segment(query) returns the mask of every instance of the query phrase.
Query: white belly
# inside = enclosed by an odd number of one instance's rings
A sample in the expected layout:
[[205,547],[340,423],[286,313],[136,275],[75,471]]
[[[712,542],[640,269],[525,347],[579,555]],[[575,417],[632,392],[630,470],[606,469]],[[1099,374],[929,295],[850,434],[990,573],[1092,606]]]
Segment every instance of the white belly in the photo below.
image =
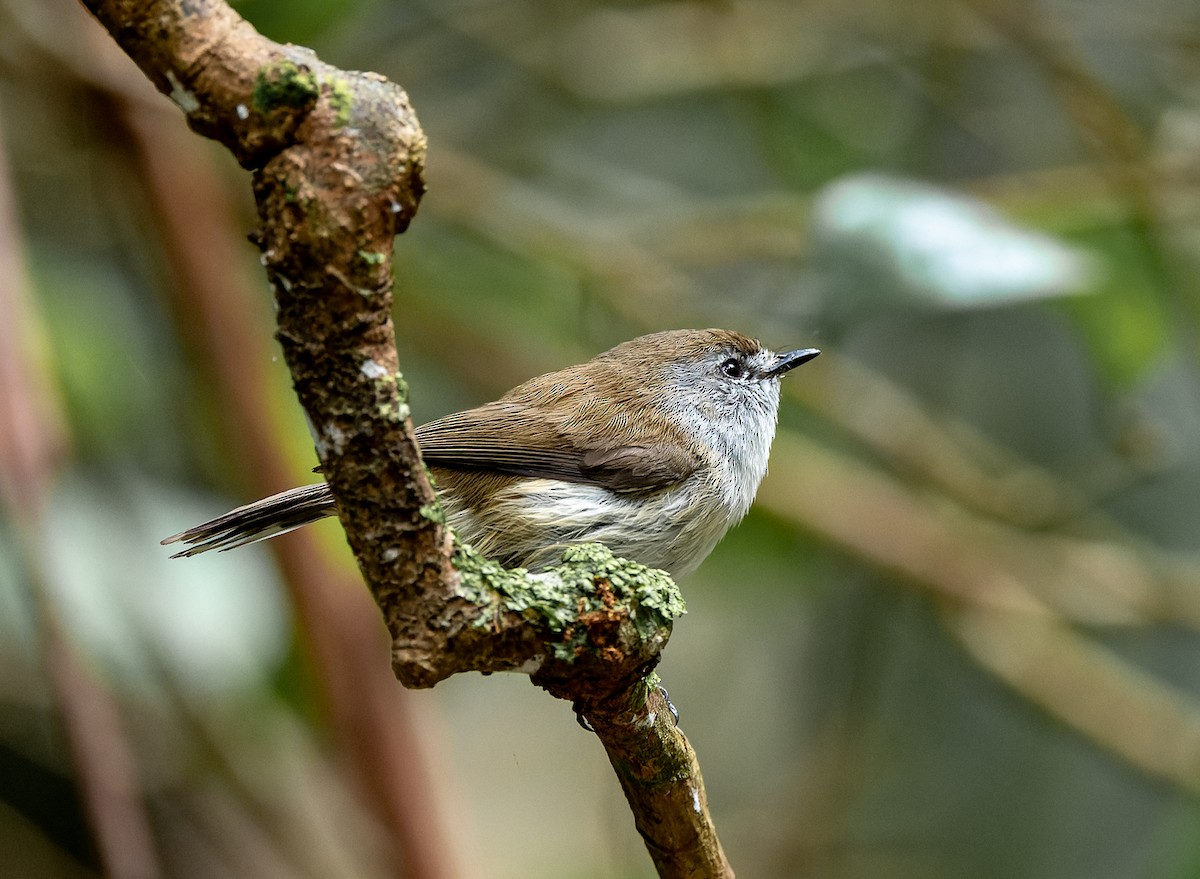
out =
[[565,546],[597,541],[609,547],[614,554],[678,576],[692,571],[745,512],[740,497],[735,505],[725,503],[718,489],[695,477],[678,486],[648,495],[634,496],[615,493],[601,487],[546,479],[522,479],[496,493],[482,510],[470,510],[450,497],[444,497],[448,519],[464,542],[511,567],[517,565],[536,570],[554,564]]

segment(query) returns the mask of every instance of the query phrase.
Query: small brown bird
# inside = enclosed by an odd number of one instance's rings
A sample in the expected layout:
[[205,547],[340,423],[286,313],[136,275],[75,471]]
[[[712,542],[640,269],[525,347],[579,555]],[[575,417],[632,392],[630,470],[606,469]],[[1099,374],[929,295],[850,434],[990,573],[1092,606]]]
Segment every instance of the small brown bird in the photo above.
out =
[[[531,379],[492,403],[441,418],[415,429],[424,460],[434,474],[447,519],[462,541],[509,567],[543,568],[555,563],[564,547],[587,542],[604,543],[617,555],[678,575],[693,571],[727,531],[746,514],[765,472],[777,421],[780,377],[820,353],[812,347],[775,354],[754,340],[732,331],[712,329],[658,332],[625,342],[585,363]],[[174,557],[191,556],[212,549],[229,549],[289,531],[336,513],[329,485],[320,483],[289,490],[250,504],[161,541],[189,545]]]

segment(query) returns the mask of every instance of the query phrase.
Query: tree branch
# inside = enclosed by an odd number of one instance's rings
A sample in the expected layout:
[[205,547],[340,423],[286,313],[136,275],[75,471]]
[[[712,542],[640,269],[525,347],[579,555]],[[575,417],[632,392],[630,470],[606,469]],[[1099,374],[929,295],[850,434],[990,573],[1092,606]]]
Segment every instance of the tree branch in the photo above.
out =
[[83,0],[88,8],[157,87],[183,109],[192,128],[223,143],[251,173],[260,218],[256,241],[277,299],[278,336],[353,553],[393,636],[393,671],[407,687],[428,687],[458,671],[522,670],[589,719],[607,748],[649,849],[663,876],[732,876],[712,828],[694,755],[647,681],[683,604],[667,575],[619,559],[595,544],[567,551],[561,566],[539,575],[507,570],[454,543],[418,452],[394,344],[391,281],[392,240],[411,221],[423,192],[425,139],[403,90],[376,74],[338,71],[306,49],[267,41],[220,0]]
[[662,877],[730,877],[734,877],[711,822],[703,781],[695,753],[677,725],[674,712],[654,676],[583,712],[602,742],[626,796],[639,831],[659,873]]

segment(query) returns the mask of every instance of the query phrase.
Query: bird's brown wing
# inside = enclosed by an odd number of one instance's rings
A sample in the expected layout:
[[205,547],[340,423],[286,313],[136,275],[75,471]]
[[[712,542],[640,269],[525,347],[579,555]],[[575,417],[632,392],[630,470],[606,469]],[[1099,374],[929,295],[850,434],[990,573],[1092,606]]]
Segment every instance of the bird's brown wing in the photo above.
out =
[[612,448],[588,450],[580,458],[580,469],[585,481],[604,486],[615,492],[636,492],[662,488],[683,480],[697,469],[698,463],[692,454],[678,447],[661,444],[623,445]]
[[598,485],[620,493],[660,489],[685,478],[699,467],[695,456],[679,446],[658,442],[631,442],[614,447],[601,447],[598,443],[570,441],[554,413],[547,414],[522,403],[500,401],[445,417],[418,427],[416,432],[425,462],[432,466],[463,470],[475,470]]

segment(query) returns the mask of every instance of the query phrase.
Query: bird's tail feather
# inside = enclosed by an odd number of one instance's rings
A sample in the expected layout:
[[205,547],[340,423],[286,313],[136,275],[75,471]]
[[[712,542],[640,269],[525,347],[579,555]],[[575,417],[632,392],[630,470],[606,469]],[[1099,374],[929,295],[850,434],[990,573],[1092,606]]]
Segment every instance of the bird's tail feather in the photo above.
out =
[[171,558],[189,557],[213,549],[223,551],[279,535],[319,520],[335,513],[335,505],[327,483],[323,482],[288,490],[237,508],[217,518],[162,540],[163,545],[182,543],[188,546]]

